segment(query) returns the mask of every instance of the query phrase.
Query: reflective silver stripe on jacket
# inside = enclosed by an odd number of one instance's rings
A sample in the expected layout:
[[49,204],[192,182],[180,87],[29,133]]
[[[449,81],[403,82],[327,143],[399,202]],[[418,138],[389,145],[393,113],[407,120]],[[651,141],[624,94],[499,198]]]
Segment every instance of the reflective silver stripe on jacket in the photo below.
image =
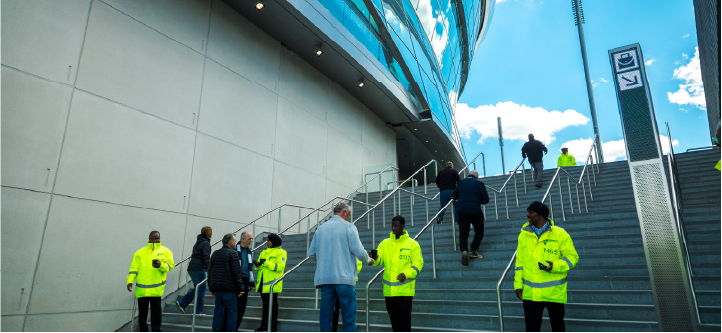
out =
[[571,269],[574,267],[572,263],[567,257],[563,257],[562,260],[564,260],[568,265],[570,270]]
[[170,264],[167,263],[167,264],[169,271],[172,269],[170,265]]
[[137,276],[138,272],[136,271],[131,271],[127,274],[129,275],[132,274],[136,274]]
[[418,275],[420,273],[419,269],[417,267],[413,266],[410,267],[415,270],[417,273]]
[[145,285],[137,283],[136,282],[136,287],[141,288],[154,288],[159,287],[165,285],[165,281],[162,282],[162,283],[150,285]]
[[264,286],[269,285],[270,285],[276,281],[277,281],[277,279],[275,280],[271,280],[263,283]]
[[276,262],[274,269],[272,270],[276,271],[278,267],[278,265]]
[[565,284],[567,281],[566,277],[564,279],[546,282],[541,283],[537,283],[529,281],[525,279],[523,281],[524,285],[534,288],[545,288],[557,286]]
[[384,279],[383,278],[382,283],[389,286],[399,286],[410,283],[415,280],[413,279],[407,279],[403,282],[391,282]]
[[523,270],[523,266],[518,266],[520,267],[516,267],[515,270],[515,271],[519,271]]

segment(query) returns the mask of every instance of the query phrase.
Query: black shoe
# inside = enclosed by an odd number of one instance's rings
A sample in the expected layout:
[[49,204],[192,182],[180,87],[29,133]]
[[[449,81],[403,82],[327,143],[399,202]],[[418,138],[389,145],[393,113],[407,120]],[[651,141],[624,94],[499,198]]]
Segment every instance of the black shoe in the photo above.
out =
[[255,332],[266,332],[268,331],[267,327],[260,327],[256,329]]
[[468,266],[469,264],[469,257],[467,251],[463,251],[462,254],[462,258],[461,262],[463,266]]
[[482,257],[477,251],[473,251],[469,253],[469,258],[472,259],[482,258]]
[[441,224],[442,223],[442,219],[438,218],[437,219],[437,224]]
[[543,186],[539,184],[536,184],[535,187],[540,188]]

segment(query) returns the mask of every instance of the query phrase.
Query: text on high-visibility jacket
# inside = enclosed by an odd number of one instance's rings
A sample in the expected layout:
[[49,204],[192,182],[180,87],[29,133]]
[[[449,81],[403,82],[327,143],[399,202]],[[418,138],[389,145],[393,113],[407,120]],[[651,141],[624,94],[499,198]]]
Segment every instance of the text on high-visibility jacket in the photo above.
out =
[[[149,242],[148,245],[135,252],[127,277],[127,283],[130,284],[136,279],[136,290],[135,294],[136,298],[145,297],[161,297],[163,296],[166,279],[166,274],[175,267],[172,252],[167,248],[162,246],[160,242],[154,243]],[[155,268],[152,264],[154,259],[160,260],[160,268]]]
[[[256,291],[264,293],[270,293],[270,288],[271,284],[283,275],[287,260],[287,252],[280,248],[276,247],[274,248],[268,248],[262,251],[259,256],[258,261],[266,259],[261,266],[255,267],[254,268],[259,271],[258,277],[256,279]],[[274,287],[273,292],[278,293],[282,292],[283,281],[279,281]],[[262,290],[259,288],[261,283],[263,283]]]
[[[378,266],[384,265],[385,268],[382,281],[383,285],[383,293],[385,297],[402,296],[415,296],[415,280],[422,269],[424,262],[420,247],[417,241],[409,237],[408,232],[406,230],[398,240],[392,231],[390,238],[383,240],[379,245],[377,250],[378,258],[373,265]],[[402,272],[407,278],[401,283],[397,278]]]
[[[579,258],[569,234],[563,229],[555,226],[553,220],[549,219],[550,228],[538,237],[532,229],[529,221],[523,225],[518,240],[515,269],[514,289],[523,289],[523,299],[539,302],[567,303],[567,272],[577,265]],[[548,272],[540,269],[538,263],[548,266],[547,260],[552,262],[552,270]]]
[[577,166],[575,158],[571,155],[567,153],[568,154],[561,154],[558,159],[557,163],[557,167],[572,166]]

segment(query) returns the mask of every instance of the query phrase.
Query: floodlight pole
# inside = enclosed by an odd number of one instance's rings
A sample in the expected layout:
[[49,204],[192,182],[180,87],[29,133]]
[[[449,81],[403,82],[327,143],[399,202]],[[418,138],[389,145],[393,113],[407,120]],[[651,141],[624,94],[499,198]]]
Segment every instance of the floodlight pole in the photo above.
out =
[[583,11],[581,5],[581,0],[572,0],[574,14],[575,24],[578,28],[581,50],[585,74],[590,109],[596,141],[596,146],[598,150],[600,162],[604,162],[602,150],[601,138],[599,131],[592,85],[589,70],[583,26],[584,20]]
[[499,141],[501,152],[502,172],[502,174],[506,174],[506,172],[504,160],[503,137],[502,133],[501,118],[499,117],[497,118],[498,122],[498,131]]

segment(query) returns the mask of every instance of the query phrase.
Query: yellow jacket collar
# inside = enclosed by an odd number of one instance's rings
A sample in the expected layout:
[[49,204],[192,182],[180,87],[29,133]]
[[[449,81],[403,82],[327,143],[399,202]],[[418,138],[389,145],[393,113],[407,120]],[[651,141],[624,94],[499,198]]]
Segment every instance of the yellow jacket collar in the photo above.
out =
[[161,242],[155,243],[148,242],[148,243],[147,247],[152,250],[154,250],[160,248],[161,244]]
[[[530,221],[528,221],[522,226],[521,231],[526,231],[534,233],[533,232],[532,228],[531,230],[531,225]],[[546,219],[551,223],[550,230],[551,231],[555,225],[553,220],[549,218]]]
[[409,238],[408,231],[406,230],[404,230],[404,234],[400,237],[399,236],[398,240],[393,232],[390,233],[390,238],[394,241],[399,241],[403,240],[407,238]]

